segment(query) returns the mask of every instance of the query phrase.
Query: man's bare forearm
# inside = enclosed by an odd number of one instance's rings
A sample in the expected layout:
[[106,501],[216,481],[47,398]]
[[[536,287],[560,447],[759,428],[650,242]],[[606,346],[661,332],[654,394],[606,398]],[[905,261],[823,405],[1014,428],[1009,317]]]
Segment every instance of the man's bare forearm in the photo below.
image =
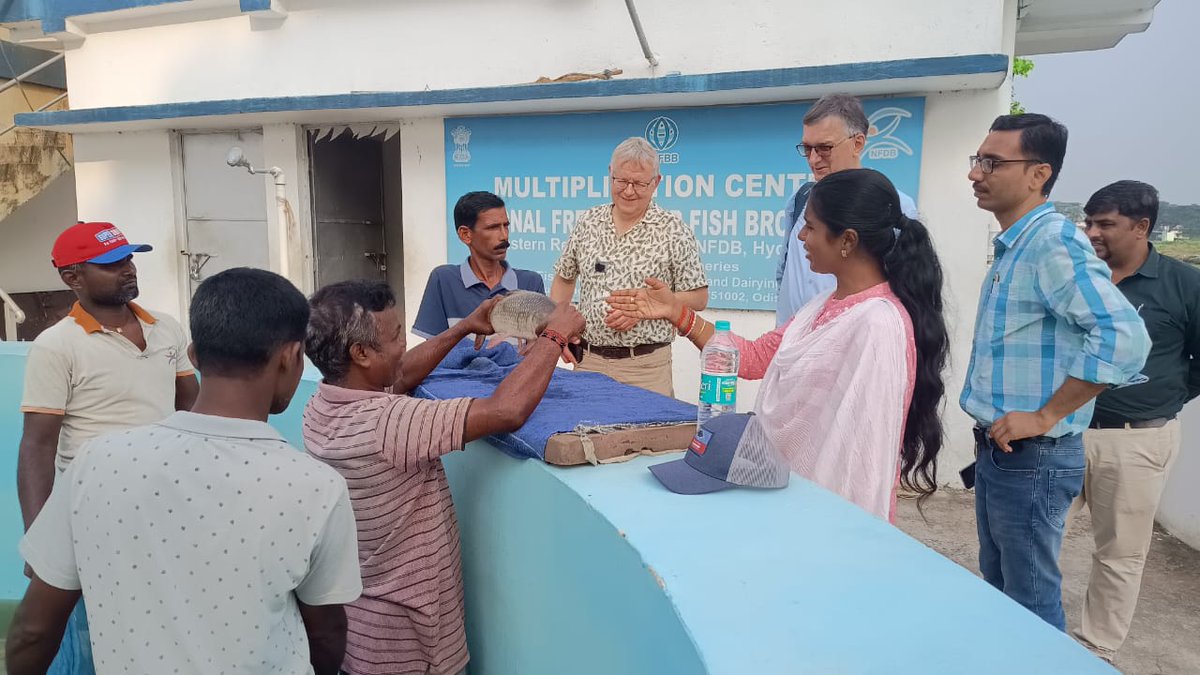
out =
[[406,352],[402,359],[401,374],[394,388],[394,393],[409,393],[429,375],[455,346],[470,334],[467,328],[461,322]]
[[1056,391],[1052,397],[1042,408],[1038,413],[1054,425],[1086,404],[1106,389],[1107,385],[1094,383],[1068,377],[1061,387]]
[[576,286],[576,280],[568,280],[556,275],[552,281],[549,297],[557,303],[570,302],[574,294]]
[[491,396],[474,402],[468,412],[465,436],[468,441],[499,433],[511,432],[521,427],[533,412],[544,395],[562,352],[561,348],[549,339],[539,338],[533,344],[521,362],[497,387]]

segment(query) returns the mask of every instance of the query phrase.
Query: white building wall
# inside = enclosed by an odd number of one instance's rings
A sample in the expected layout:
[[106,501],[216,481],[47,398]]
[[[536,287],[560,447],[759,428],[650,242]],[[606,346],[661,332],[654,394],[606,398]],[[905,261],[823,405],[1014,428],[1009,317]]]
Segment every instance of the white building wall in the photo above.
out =
[[73,172],[67,172],[52,182],[43,190],[7,217],[0,220],[0,280],[0,288],[11,294],[27,292],[67,290],[51,263],[52,246],[59,233],[76,222],[75,178]]
[[842,0],[838,2],[763,2],[759,0],[656,0],[639,2],[640,16],[661,66],[653,70],[642,55],[624,3],[607,0],[496,2],[489,0],[422,0],[401,2],[358,2],[288,3],[293,8],[279,29],[252,30],[247,16],[90,34],[79,48],[66,52],[73,108],[368,91],[408,91],[525,83],[574,71],[595,72],[610,68],[623,68],[623,78],[747,70],[1005,52],[1003,30],[1006,0],[924,0],[918,3],[887,0]]
[[75,135],[76,183],[78,210],[81,219],[113,222],[134,243],[151,244],[155,250],[136,256],[140,285],[139,304],[180,318],[185,288],[180,288],[184,266],[176,231],[176,193],[173,181],[171,135],[165,131],[150,131]]
[[284,208],[278,203],[274,181],[270,176],[257,176],[263,181],[266,192],[268,238],[273,270],[279,272],[278,263],[283,232],[288,232],[287,241],[288,276],[306,295],[314,292],[314,263],[310,191],[306,144],[303,130],[296,124],[267,124],[262,127],[264,166],[255,169],[281,168],[285,179],[284,193],[287,204]]
[[1171,474],[1161,502],[1158,517],[1158,522],[1173,534],[1193,547],[1200,549],[1200,499],[1196,487],[1200,482],[1200,401],[1193,401],[1181,412],[1182,436],[1182,447]]

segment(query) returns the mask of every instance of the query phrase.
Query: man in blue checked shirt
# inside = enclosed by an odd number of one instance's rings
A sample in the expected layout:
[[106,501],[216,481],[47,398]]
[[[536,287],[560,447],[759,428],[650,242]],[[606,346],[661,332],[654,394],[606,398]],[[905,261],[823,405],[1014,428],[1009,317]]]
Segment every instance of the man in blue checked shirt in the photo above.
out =
[[1041,114],[998,116],[970,164],[969,178],[979,207],[994,214],[1003,230],[994,242],[995,258],[982,289],[969,368],[959,405],[976,420],[976,510],[982,574],[987,581],[1059,629],[1065,630],[1058,559],[1068,507],[1081,490],[1085,466],[1082,433],[1091,420],[1095,396],[1108,387],[1136,381],[1148,355],[1150,341],[1140,316],[1111,281],[1109,268],[1098,258],[1084,233],[1046,201],[1064,162],[1068,132],[1063,125]]

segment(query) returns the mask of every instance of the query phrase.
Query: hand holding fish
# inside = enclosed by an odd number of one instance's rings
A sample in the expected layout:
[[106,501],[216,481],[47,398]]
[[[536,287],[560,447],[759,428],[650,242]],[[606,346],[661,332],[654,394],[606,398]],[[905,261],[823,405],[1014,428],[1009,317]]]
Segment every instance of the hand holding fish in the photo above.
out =
[[612,310],[626,317],[631,317],[639,320],[658,319],[674,320],[681,312],[683,304],[663,281],[655,278],[647,278],[645,288],[614,290],[606,300]]
[[[492,343],[510,337],[536,342],[543,331],[553,330],[562,335],[569,343],[564,352],[564,362],[577,363],[581,355],[579,345],[586,321],[569,302],[558,305],[548,297],[540,293],[518,290],[501,297],[489,307],[488,332],[497,334]],[[483,337],[476,337],[476,348],[483,346]],[[572,348],[580,355],[572,354]]]
[[556,331],[567,339],[569,345],[562,351],[562,359],[564,363],[577,364],[582,357],[582,350],[579,346],[582,342],[582,336],[586,326],[586,321],[582,314],[572,305],[568,301],[558,305],[549,317],[545,325],[540,328],[539,333],[544,330]]
[[475,343],[477,350],[481,347],[485,337],[495,332],[491,319],[491,312],[501,297],[495,297],[484,301],[468,316],[461,321],[463,327],[476,336]]

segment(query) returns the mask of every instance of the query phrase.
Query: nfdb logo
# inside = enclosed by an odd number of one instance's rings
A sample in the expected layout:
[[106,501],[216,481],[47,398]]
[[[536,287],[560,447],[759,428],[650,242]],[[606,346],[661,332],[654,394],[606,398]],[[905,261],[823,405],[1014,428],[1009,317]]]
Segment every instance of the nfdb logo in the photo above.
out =
[[872,114],[868,119],[867,143],[864,152],[869,159],[876,160],[897,158],[901,154],[913,156],[913,149],[903,140],[894,135],[904,120],[912,117],[912,112],[896,107],[885,107]]
[[677,143],[679,136],[679,127],[674,120],[666,116],[659,116],[652,119],[645,128],[644,137],[659,154],[660,163],[667,164],[679,163],[679,154],[675,152],[669,152]]

